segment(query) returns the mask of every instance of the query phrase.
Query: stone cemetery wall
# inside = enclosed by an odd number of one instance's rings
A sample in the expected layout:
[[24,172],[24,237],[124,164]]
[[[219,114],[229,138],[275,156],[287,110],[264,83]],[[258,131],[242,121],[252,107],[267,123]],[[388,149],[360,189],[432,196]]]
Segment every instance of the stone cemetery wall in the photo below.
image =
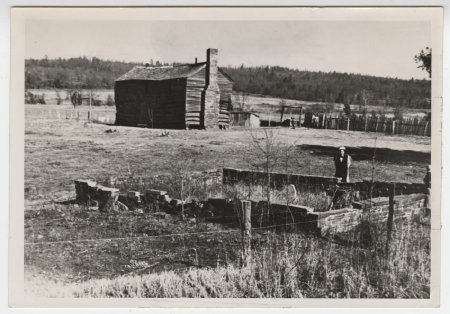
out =
[[[287,185],[292,184],[296,187],[297,191],[309,191],[322,192],[328,189],[336,187],[337,182],[337,178],[332,177],[318,176],[295,174],[288,174],[272,172],[270,177],[272,188],[281,189]],[[232,185],[240,182],[245,183],[249,183],[263,185],[267,182],[267,172],[236,169],[232,168],[223,168],[222,179],[223,184]]]
[[[357,202],[353,202],[353,208],[346,208],[332,211],[309,213],[310,219],[317,230],[322,236],[338,233],[350,231],[363,222],[380,223],[387,221],[389,213],[389,200],[387,197],[373,198],[372,201],[368,200]],[[394,203],[394,220],[403,219],[411,219],[415,216],[420,214],[421,209],[425,207],[425,200],[426,196],[423,194],[413,194],[409,195],[403,195],[395,196]]]

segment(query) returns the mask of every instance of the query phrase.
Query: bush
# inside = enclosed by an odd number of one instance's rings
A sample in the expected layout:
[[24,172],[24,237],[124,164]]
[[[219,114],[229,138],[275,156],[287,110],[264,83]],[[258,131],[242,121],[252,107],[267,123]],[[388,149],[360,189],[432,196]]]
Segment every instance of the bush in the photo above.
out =
[[38,95],[36,95],[29,91],[25,92],[25,104],[46,104],[45,100],[45,96],[44,94]]
[[92,106],[102,106],[103,104],[103,103],[100,99],[96,98],[93,97],[92,100]]
[[395,107],[394,110],[394,119],[397,120],[402,120],[403,118],[403,108],[399,107]]
[[111,95],[108,95],[106,102],[106,106],[115,106],[115,101]]
[[57,90],[56,93],[57,105],[60,105],[62,103],[62,99],[60,94]]
[[349,104],[347,102],[345,105],[344,103],[344,107],[343,110],[346,116],[350,116],[351,112],[351,109]]

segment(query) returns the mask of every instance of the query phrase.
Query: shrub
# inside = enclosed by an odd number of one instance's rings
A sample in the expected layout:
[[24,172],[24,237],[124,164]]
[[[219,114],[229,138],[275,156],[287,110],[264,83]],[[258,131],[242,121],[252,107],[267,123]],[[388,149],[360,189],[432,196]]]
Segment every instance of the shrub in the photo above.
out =
[[109,94],[107,97],[106,104],[106,106],[115,106],[115,101],[113,97]]
[[57,90],[56,93],[57,105],[60,105],[62,103],[62,99],[60,94]]
[[402,120],[403,118],[403,108],[398,106],[394,108],[394,119],[397,120]]
[[29,91],[25,92],[25,104],[46,104],[45,100],[45,96],[44,94],[38,95],[36,95]]
[[344,103],[344,107],[343,110],[346,116],[350,116],[351,112],[351,109],[349,104],[347,102],[345,105]]

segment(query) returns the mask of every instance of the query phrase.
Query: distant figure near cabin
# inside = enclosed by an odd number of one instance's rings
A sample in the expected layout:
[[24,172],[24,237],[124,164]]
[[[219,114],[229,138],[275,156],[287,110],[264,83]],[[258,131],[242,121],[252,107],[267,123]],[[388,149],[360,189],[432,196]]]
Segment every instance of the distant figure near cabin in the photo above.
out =
[[337,177],[340,183],[341,182],[350,182],[349,175],[349,168],[351,164],[352,159],[351,158],[346,152],[346,148],[342,146],[343,147],[339,147],[339,151],[337,155],[334,157],[335,169],[335,177]]
[[295,129],[295,123],[296,125],[295,119],[296,118],[292,116],[290,117],[291,127],[293,129]]
[[319,126],[319,115],[316,113],[315,112],[312,116],[312,121],[313,127],[318,128]]

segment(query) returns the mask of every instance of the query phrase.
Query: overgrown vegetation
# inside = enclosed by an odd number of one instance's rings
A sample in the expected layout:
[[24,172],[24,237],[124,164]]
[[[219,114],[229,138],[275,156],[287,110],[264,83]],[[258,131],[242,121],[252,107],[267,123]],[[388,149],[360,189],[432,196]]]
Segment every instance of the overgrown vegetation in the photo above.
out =
[[[288,186],[280,190],[272,189],[267,190],[266,185],[254,184],[250,185],[242,183],[238,183],[231,186],[223,186],[222,190],[221,197],[236,198],[243,200],[260,201],[267,201],[268,198],[272,203],[282,204],[301,205],[310,207],[319,212],[327,210],[329,203],[331,200],[327,195],[325,191],[318,193],[307,191],[302,191],[301,193],[297,193],[293,188]],[[267,196],[269,192],[269,199]]]
[[[251,298],[262,297],[285,298],[430,298],[430,240],[429,227],[412,224],[398,224],[390,255],[385,255],[384,246],[383,229],[371,227],[373,240],[369,248],[356,243],[344,245],[301,234],[266,232],[252,242],[253,250],[253,258],[250,268],[241,268],[234,263],[223,266],[201,268],[196,266],[180,271],[165,271],[158,273],[120,276],[109,279],[94,279],[76,283],[67,283],[51,281],[40,276],[28,277],[26,288],[28,293],[53,297],[126,297],[159,298],[192,297]],[[355,232],[353,236],[358,237],[360,232]]]

